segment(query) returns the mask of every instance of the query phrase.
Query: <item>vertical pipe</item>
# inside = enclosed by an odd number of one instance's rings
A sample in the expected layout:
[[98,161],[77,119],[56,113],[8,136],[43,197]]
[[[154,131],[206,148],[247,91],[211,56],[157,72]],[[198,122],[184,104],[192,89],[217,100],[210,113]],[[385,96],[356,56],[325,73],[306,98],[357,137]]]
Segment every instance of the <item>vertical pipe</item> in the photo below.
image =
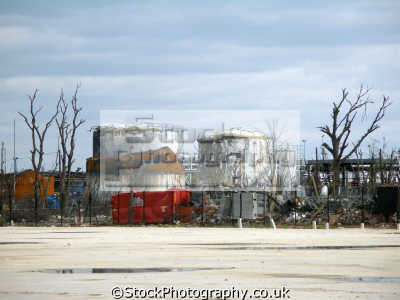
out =
[[[16,137],[15,132],[15,118],[13,121],[13,156],[14,166],[13,185],[13,197],[15,203],[16,195],[16,153],[15,146],[16,140],[15,142]],[[12,224],[12,212],[13,200],[11,198],[9,210],[10,208],[10,224]],[[35,225],[37,225],[37,202],[35,199]]]
[[239,217],[237,224],[238,228],[242,228],[243,227],[242,223],[242,219],[240,218]]
[[239,192],[240,202],[240,215],[238,221],[238,227],[241,228],[242,228],[242,191]]
[[361,194],[362,210],[362,223],[364,223],[364,208],[365,210],[364,203],[364,187],[362,184],[361,189]]

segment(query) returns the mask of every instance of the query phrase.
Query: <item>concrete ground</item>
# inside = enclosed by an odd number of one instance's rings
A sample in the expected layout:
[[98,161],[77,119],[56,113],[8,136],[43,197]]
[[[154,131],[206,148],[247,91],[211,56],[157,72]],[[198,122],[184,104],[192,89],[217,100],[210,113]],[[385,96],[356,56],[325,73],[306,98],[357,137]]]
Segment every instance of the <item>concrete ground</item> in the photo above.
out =
[[[0,299],[113,299],[111,292],[113,286],[147,288],[203,288],[214,289],[223,288],[250,289],[280,289],[285,286],[291,299],[400,299],[400,247],[400,234],[393,229],[365,229],[336,229],[328,230],[294,229],[218,228],[150,227],[49,227],[45,228],[7,227],[0,228]],[[142,273],[85,273],[94,268],[131,268]],[[50,269],[81,269],[79,273],[70,274],[35,272]],[[141,270],[140,268],[179,268],[170,270],[166,269]]]

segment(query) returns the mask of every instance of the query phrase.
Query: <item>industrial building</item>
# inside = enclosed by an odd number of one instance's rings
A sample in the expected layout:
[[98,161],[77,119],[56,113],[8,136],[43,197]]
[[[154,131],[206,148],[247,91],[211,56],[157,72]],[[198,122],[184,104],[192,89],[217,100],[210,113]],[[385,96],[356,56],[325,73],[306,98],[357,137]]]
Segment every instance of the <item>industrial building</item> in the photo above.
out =
[[[93,157],[87,160],[88,181],[92,191],[101,192],[108,202],[114,192],[114,210],[118,202],[116,196],[134,191],[145,191],[151,193],[172,190],[191,190],[190,205],[196,208],[197,215],[209,214],[210,210],[215,210],[214,221],[244,217],[248,219],[264,218],[268,208],[265,192],[279,185],[279,191],[291,190],[297,186],[297,169],[296,152],[276,147],[266,135],[261,132],[240,128],[233,128],[207,135],[197,136],[197,152],[189,154],[183,152],[183,128],[173,125],[149,123],[137,123],[127,126],[100,126],[93,130]],[[130,213],[135,214],[135,210],[142,209],[135,205]],[[185,208],[177,206],[177,210]]]
[[[20,203],[26,200],[32,200],[34,197],[34,180],[35,176],[33,170],[25,170],[16,174],[15,175],[15,201]],[[55,190],[55,176],[45,173],[40,173],[39,176],[39,197],[41,201],[45,202],[46,197],[53,194]],[[13,189],[14,173],[9,173],[2,178],[1,191],[2,195],[5,195],[9,193],[13,194]],[[8,198],[6,195],[4,198]],[[11,196],[14,198],[14,195]]]

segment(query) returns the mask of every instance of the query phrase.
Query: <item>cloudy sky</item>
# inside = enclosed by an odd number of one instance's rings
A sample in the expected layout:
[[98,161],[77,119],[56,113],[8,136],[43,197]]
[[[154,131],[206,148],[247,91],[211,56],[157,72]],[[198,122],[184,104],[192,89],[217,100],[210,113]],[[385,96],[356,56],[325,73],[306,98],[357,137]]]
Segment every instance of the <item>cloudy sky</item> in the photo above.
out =
[[[86,158],[91,156],[91,127],[99,123],[100,111],[114,109],[145,110],[257,110],[298,111],[300,115],[300,139],[306,139],[307,154],[311,157],[314,147],[321,143],[322,136],[316,127],[329,121],[330,105],[339,96],[341,88],[348,88],[353,96],[362,83],[374,89],[370,97],[379,101],[383,94],[390,96],[393,102],[381,128],[373,137],[380,141],[384,135],[392,146],[400,146],[400,103],[400,1],[144,1],[14,1],[0,1],[0,60],[0,141],[5,141],[8,161],[12,155],[12,121],[16,118],[17,152],[19,169],[29,167],[30,135],[16,111],[27,112],[27,95],[38,89],[42,120],[46,119],[54,110],[61,89],[70,97],[77,83],[82,84],[78,99],[83,108],[82,117],[87,120],[79,133],[76,167],[83,167]],[[45,150],[47,154],[46,169],[51,167],[53,154],[58,146],[54,127],[49,133]],[[171,121],[179,122],[179,116],[171,116]]]

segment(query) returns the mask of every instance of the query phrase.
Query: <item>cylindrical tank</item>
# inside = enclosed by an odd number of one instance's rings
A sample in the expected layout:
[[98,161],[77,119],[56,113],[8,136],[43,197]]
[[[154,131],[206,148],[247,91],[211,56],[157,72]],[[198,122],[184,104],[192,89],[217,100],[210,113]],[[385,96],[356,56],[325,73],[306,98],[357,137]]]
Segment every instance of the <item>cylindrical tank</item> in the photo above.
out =
[[268,160],[267,157],[268,147],[267,138],[262,132],[234,128],[220,133],[202,137],[197,140],[199,147],[200,173],[197,184],[203,185],[220,186],[238,186],[247,187],[251,186],[258,187],[265,185],[262,181],[265,177],[266,169]]
[[183,168],[175,155],[180,151],[183,144],[183,129],[173,125],[149,123],[138,123],[128,126],[100,126],[100,180],[103,187],[108,187],[107,191],[154,190],[167,190],[171,188],[184,188],[185,184],[185,176]]
[[101,157],[117,158],[123,155],[151,151],[165,147],[169,147],[174,153],[180,152],[183,142],[183,129],[174,125],[150,123],[138,123],[122,127],[108,126],[100,126],[100,149]]

